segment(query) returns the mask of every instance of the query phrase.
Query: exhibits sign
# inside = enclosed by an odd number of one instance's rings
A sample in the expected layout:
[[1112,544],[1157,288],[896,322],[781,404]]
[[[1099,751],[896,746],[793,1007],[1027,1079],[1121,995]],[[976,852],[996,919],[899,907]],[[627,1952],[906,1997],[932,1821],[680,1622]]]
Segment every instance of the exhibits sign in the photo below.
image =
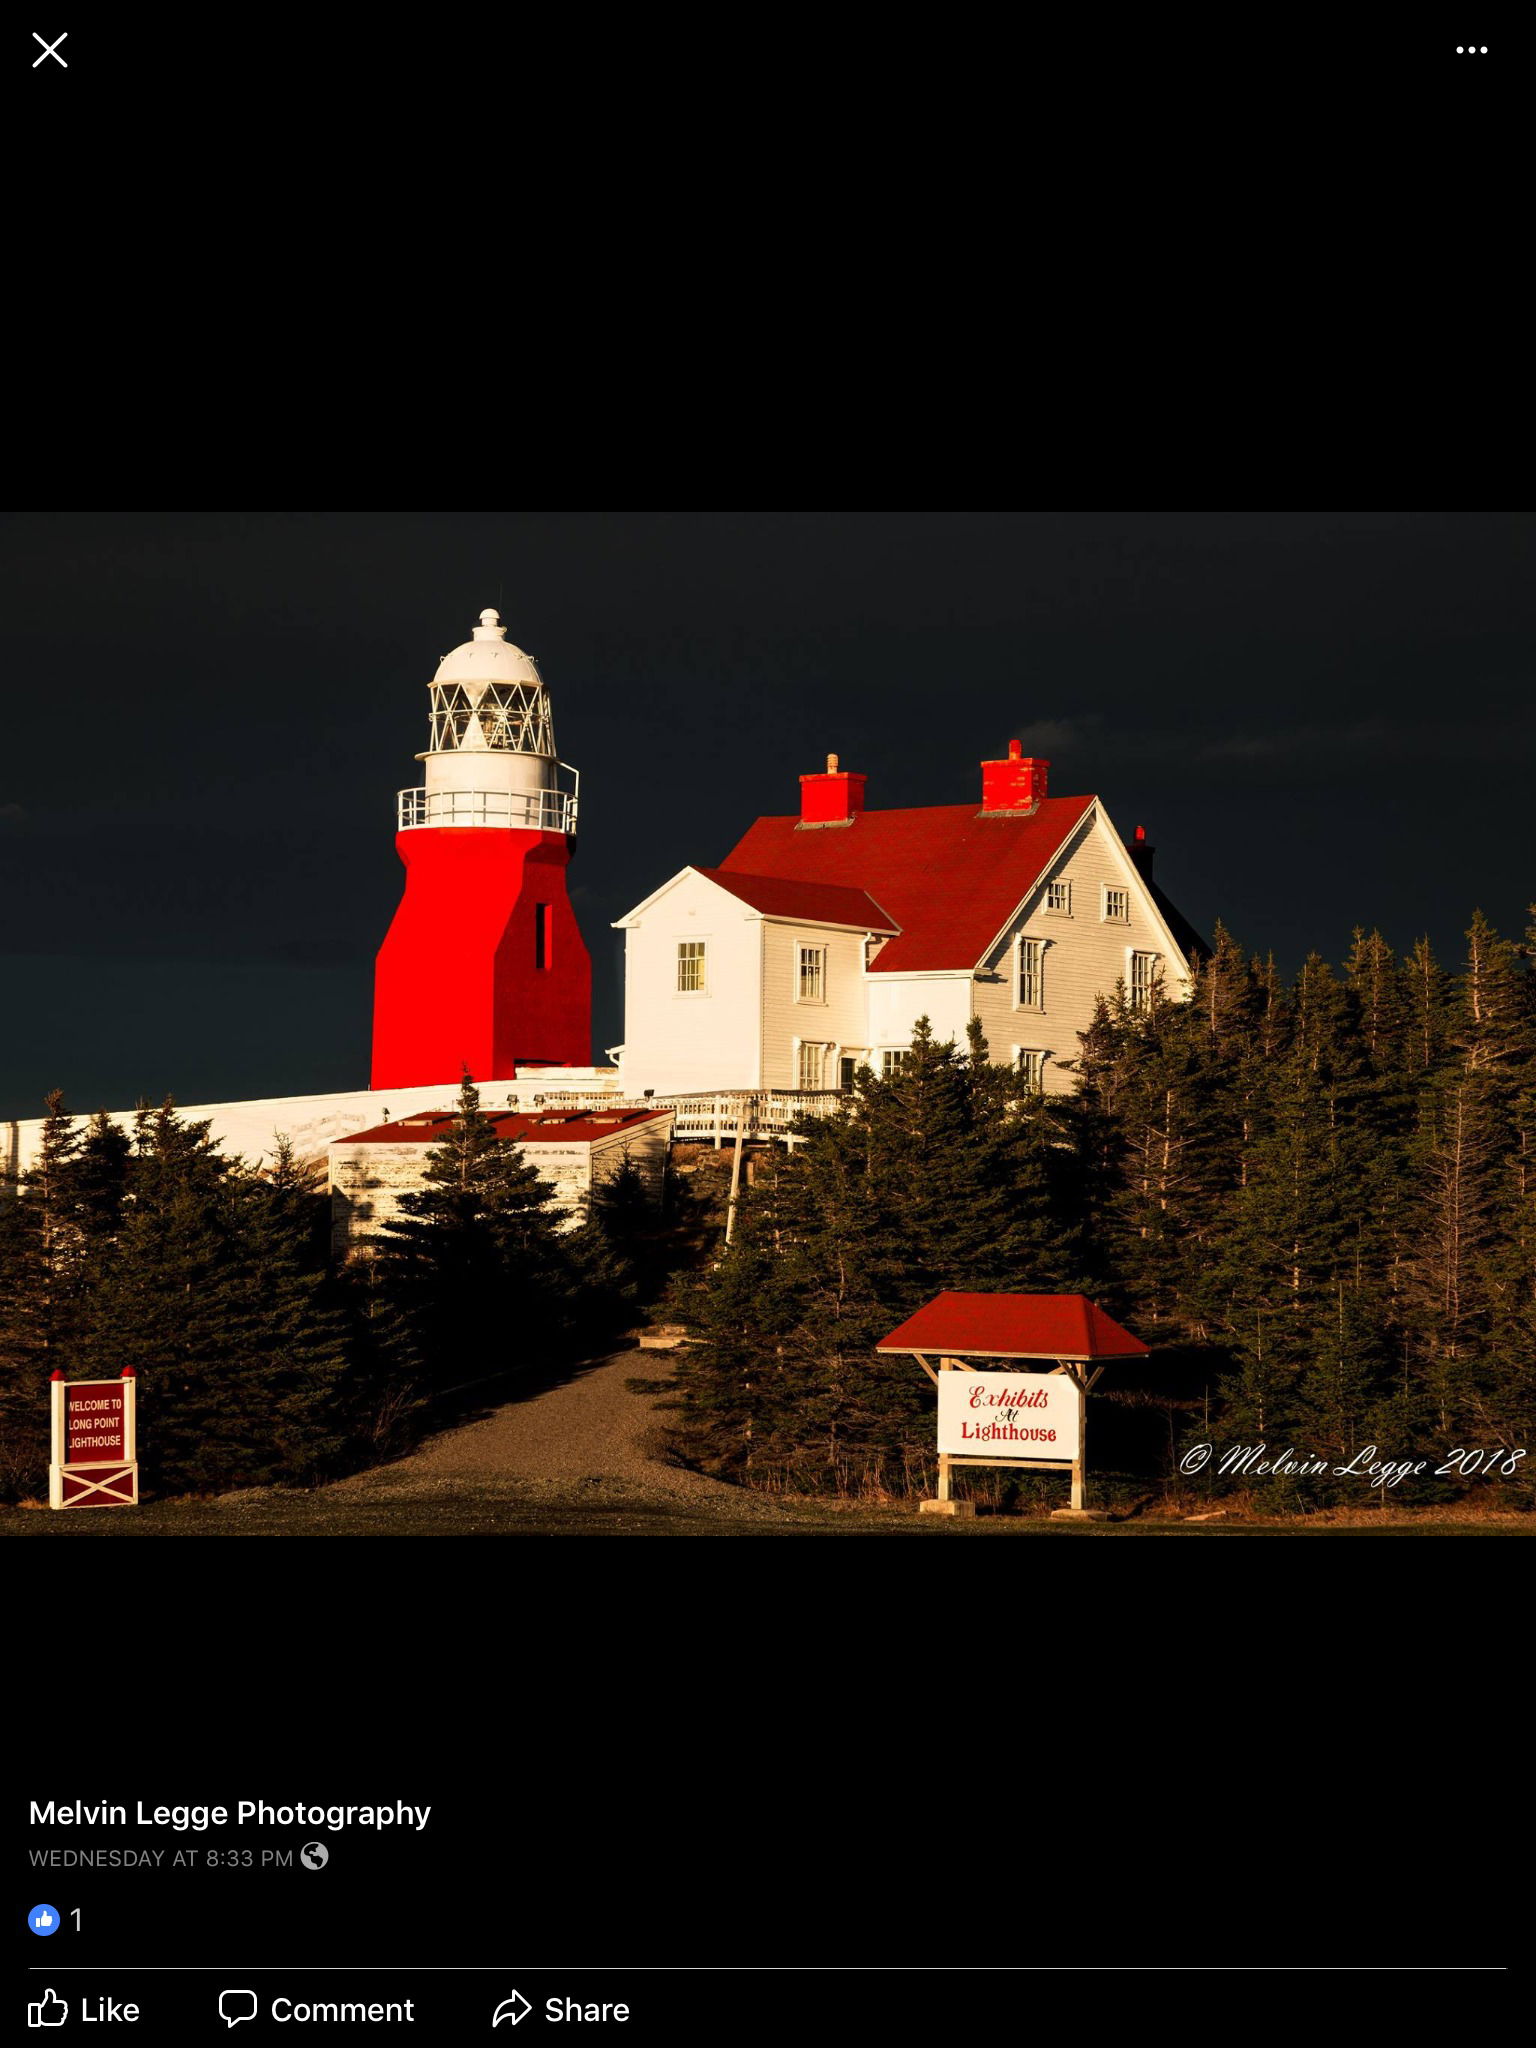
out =
[[944,1372],[938,1376],[938,1449],[941,1454],[999,1461],[1069,1462],[1081,1456],[1078,1385],[1066,1375],[988,1372]]
[[138,1504],[138,1477],[136,1457],[136,1380],[131,1368],[116,1380],[66,1382],[60,1373],[51,1382],[52,1423],[52,1457],[50,1469],[50,1507],[57,1508]]

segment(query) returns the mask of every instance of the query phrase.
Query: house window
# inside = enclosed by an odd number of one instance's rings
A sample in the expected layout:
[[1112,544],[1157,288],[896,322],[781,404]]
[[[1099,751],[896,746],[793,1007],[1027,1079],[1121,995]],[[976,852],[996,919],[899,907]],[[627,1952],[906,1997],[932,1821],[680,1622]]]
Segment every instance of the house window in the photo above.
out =
[[882,1073],[885,1078],[890,1078],[900,1071],[908,1062],[910,1057],[910,1049],[887,1049],[881,1053]]
[[540,970],[548,969],[550,963],[549,950],[549,916],[550,906],[546,903],[536,903],[535,908],[535,969]]
[[1147,952],[1133,952],[1131,956],[1130,999],[1132,1008],[1139,1011],[1150,1008],[1153,991],[1157,981],[1161,956]]
[[1105,886],[1103,893],[1103,917],[1105,921],[1129,922],[1130,897],[1128,889]]
[[1061,880],[1048,883],[1046,887],[1045,910],[1050,913],[1065,915],[1071,915],[1071,885],[1069,881]]
[[1042,1051],[1028,1048],[1015,1048],[1015,1063],[1017,1072],[1026,1092],[1037,1093],[1043,1089],[1043,1066],[1045,1055]]
[[826,1046],[820,1043],[802,1041],[799,1048],[798,1065],[798,1087],[802,1090],[818,1090],[822,1088]]
[[805,1002],[823,1002],[825,998],[825,974],[826,948],[821,946],[802,946],[798,950],[798,1000]]
[[1043,963],[1044,941],[1022,937],[1019,942],[1018,967],[1018,1004],[1023,1007],[1039,1008],[1043,1006]]
[[706,993],[706,942],[701,940],[678,941],[677,956],[677,990],[681,993]]
[[847,1091],[854,1088],[857,1069],[859,1063],[856,1057],[851,1055],[842,1055],[838,1063],[838,1085],[841,1090]]

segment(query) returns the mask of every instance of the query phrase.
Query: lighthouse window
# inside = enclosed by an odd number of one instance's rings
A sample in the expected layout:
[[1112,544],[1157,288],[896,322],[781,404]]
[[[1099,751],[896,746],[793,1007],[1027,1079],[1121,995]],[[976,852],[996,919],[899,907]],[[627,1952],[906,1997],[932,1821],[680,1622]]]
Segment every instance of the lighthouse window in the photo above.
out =
[[820,1002],[825,1001],[825,970],[826,948],[818,946],[800,946],[799,951],[798,1000]]
[[680,993],[706,993],[706,941],[684,941],[677,944],[677,988]]
[[549,967],[549,904],[539,902],[535,907],[535,966],[539,971]]

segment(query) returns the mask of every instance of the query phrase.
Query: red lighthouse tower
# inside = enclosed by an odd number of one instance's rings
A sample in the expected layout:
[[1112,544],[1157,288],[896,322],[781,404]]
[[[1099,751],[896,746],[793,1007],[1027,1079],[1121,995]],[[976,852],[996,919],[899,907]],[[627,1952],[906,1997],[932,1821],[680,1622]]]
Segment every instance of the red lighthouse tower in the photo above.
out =
[[548,692],[531,657],[509,642],[496,610],[487,609],[470,640],[443,658],[431,687],[431,733],[423,787],[400,791],[396,846],[406,869],[406,889],[376,962],[372,1085],[376,1090],[456,1081],[465,1067],[477,1081],[512,1078],[519,1062],[585,1066],[591,1060],[590,963],[567,893],[566,873],[576,834],[578,777],[556,757]]

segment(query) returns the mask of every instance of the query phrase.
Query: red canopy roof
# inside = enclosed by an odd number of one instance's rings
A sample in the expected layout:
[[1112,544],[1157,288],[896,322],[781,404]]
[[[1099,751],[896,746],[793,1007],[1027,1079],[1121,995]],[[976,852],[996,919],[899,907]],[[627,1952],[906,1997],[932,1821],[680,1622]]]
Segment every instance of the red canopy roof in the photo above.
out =
[[1081,1294],[990,1293],[946,1291],[938,1295],[878,1343],[876,1350],[948,1355],[1088,1360],[1149,1355],[1147,1347]]
[[710,877],[725,887],[733,877],[768,877],[866,891],[900,929],[870,964],[870,972],[974,968],[1094,801],[1094,797],[1044,798],[1032,814],[979,811],[975,804],[861,812],[845,825],[803,827],[797,816],[759,818]]
[[803,919],[809,922],[841,924],[861,929],[894,932],[898,926],[864,890],[823,882],[809,882],[700,867],[695,871],[755,909],[768,915]]

